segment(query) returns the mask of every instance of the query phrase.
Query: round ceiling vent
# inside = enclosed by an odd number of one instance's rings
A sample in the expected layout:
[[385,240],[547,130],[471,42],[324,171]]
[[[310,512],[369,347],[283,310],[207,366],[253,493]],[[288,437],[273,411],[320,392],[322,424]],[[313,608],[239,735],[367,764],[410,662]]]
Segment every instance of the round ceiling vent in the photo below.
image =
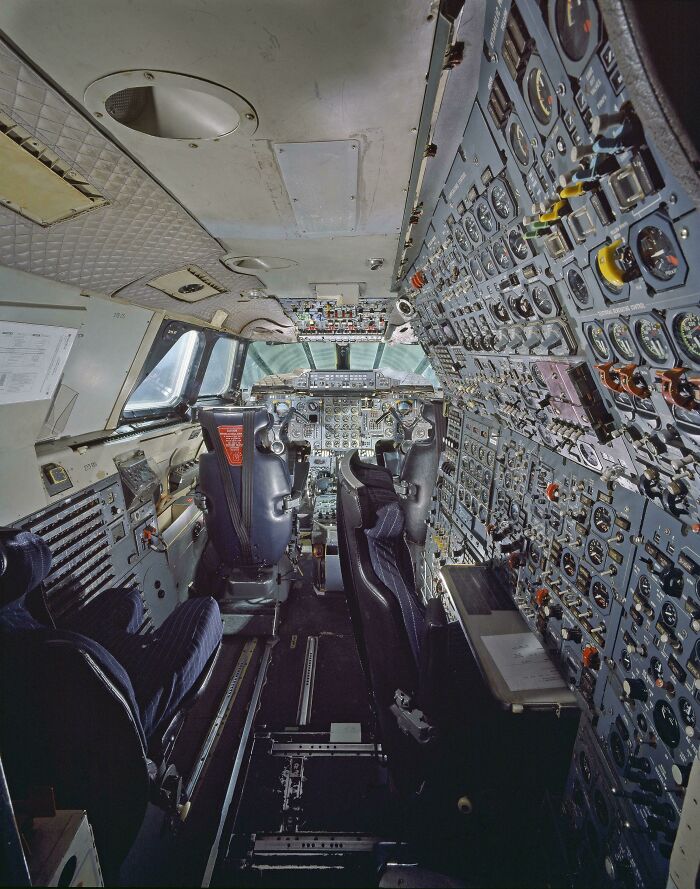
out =
[[84,93],[84,103],[94,116],[110,118],[119,124],[144,135],[165,139],[186,141],[195,145],[197,141],[217,139],[234,133],[249,136],[257,130],[258,120],[255,110],[242,96],[222,86],[203,79],[170,72],[146,70],[132,70],[109,75],[91,83]]

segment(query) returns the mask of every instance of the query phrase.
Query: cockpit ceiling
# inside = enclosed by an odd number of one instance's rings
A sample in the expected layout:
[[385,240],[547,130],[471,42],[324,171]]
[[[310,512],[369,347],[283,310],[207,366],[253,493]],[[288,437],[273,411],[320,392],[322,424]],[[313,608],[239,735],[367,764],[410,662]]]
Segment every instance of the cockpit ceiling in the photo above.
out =
[[[0,8],[0,29],[83,110],[87,86],[108,74],[131,69],[178,72],[211,81],[241,95],[255,111],[257,128],[253,135],[235,131],[217,140],[188,141],[159,138],[130,129],[104,114],[99,122],[234,256],[270,256],[294,260],[290,268],[257,272],[271,295],[308,298],[315,282],[341,281],[362,283],[361,292],[372,297],[388,297],[420,116],[435,25],[435,9],[425,0],[402,0],[401,4],[371,0],[294,0],[257,0],[254,4],[221,0],[91,0],[4,0]],[[356,170],[348,172],[348,187],[355,183],[353,224],[335,232],[323,231],[323,206],[312,208],[321,221],[315,232],[303,231],[292,202],[324,201],[315,194],[314,156],[302,157],[293,172],[283,176],[274,145],[326,142],[356,144],[359,158]],[[368,258],[385,258],[383,268],[370,272]],[[304,194],[288,194],[292,184]]]

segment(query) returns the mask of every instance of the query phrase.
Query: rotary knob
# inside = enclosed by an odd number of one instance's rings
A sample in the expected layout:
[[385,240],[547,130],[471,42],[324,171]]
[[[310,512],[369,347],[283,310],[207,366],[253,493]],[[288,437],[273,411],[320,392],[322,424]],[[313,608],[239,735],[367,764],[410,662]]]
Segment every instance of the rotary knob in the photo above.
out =
[[626,697],[633,700],[637,700],[641,701],[646,700],[648,693],[644,682],[638,678],[628,678],[623,681],[622,685],[623,691]]

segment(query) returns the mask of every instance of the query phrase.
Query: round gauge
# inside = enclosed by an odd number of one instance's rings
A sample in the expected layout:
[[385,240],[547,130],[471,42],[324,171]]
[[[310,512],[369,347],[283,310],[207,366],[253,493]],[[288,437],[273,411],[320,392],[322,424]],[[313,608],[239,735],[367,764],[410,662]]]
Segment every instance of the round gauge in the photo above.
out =
[[660,322],[650,318],[643,318],[636,322],[635,328],[638,341],[642,351],[652,362],[663,362],[667,359],[669,352],[668,344],[663,326]]
[[495,228],[495,221],[490,209],[486,201],[482,200],[477,206],[475,211],[477,220],[482,229],[488,234],[492,233]]
[[700,435],[700,414],[696,411],[688,410],[677,406],[673,406],[672,410],[676,423],[682,427],[687,432],[692,435],[696,436]]
[[589,6],[589,0],[557,0],[555,7],[555,25],[561,47],[565,54],[571,61],[578,62],[585,57],[591,38],[591,28],[592,24]]
[[663,682],[663,666],[661,661],[656,657],[652,657],[650,661],[649,673],[655,682]]
[[593,513],[593,522],[597,530],[602,534],[606,534],[611,530],[613,519],[611,512],[604,506],[597,506]]
[[510,317],[505,306],[501,300],[496,303],[491,305],[490,309],[494,317],[499,321],[503,323],[507,323],[510,321]]
[[586,753],[582,750],[579,755],[579,763],[581,772],[584,779],[587,784],[590,784],[592,779],[592,770]]
[[566,276],[568,285],[574,298],[581,306],[585,306],[589,304],[591,300],[590,294],[584,278],[579,269],[572,267],[567,272]]
[[478,244],[481,240],[481,234],[472,213],[466,213],[462,219],[462,224],[466,232],[470,239],[474,244]]
[[524,293],[518,295],[514,295],[509,298],[509,304],[514,313],[525,319],[530,319],[535,316],[535,312],[530,302]]
[[290,409],[290,403],[285,401],[279,401],[274,406],[274,411],[276,415],[280,418],[286,416]]
[[610,603],[610,593],[605,584],[600,581],[595,581],[592,586],[592,596],[597,606],[602,610],[606,610]]
[[655,226],[649,225],[641,229],[637,236],[637,245],[643,264],[657,280],[668,281],[677,273],[680,264],[676,248],[671,240],[662,230]]
[[528,166],[530,161],[530,143],[519,121],[515,120],[511,124],[509,130],[509,142],[516,158],[522,166]]
[[499,238],[494,244],[492,249],[494,258],[501,269],[506,270],[513,267],[513,263],[502,238]]
[[637,724],[639,728],[642,732],[646,732],[648,728],[648,722],[645,715],[641,712],[637,717]]
[[546,125],[550,122],[553,114],[554,104],[554,94],[548,79],[543,70],[539,67],[534,67],[530,72],[528,77],[527,88],[528,97],[531,107],[536,118],[541,124]]
[[569,577],[573,577],[576,573],[576,561],[574,556],[569,552],[564,552],[562,559],[562,567],[565,574]]
[[488,249],[484,248],[479,255],[479,258],[483,269],[488,277],[494,277],[497,273],[497,269]]
[[639,579],[637,587],[638,592],[644,597],[647,598],[649,597],[651,590],[651,586],[650,581],[648,575],[642,574]]
[[603,827],[607,827],[609,823],[610,819],[608,808],[604,797],[600,790],[596,788],[593,795],[593,802],[594,810],[599,821]]
[[541,315],[548,316],[554,313],[555,307],[549,291],[546,286],[538,284],[532,287],[530,294],[533,302],[536,308]]
[[516,215],[516,207],[506,185],[502,182],[496,181],[491,190],[490,195],[490,201],[496,213],[501,219],[506,220]]
[[623,321],[617,320],[610,324],[609,331],[609,335],[613,346],[621,358],[625,360],[632,360],[635,356],[635,347],[629,326]]
[[412,411],[413,407],[413,402],[406,400],[402,400],[396,403],[396,409],[400,415],[404,416],[408,414]]
[[620,662],[625,670],[628,671],[630,670],[632,665],[630,656],[626,649],[623,649],[620,656]]
[[664,700],[658,700],[654,708],[653,715],[654,724],[658,734],[667,746],[672,749],[678,746],[680,739],[680,728],[676,717],[669,703]]
[[681,718],[685,725],[690,726],[695,726],[696,722],[696,717],[693,705],[691,701],[685,697],[680,697],[678,703]]
[[602,565],[605,559],[605,551],[604,546],[601,541],[594,537],[589,540],[587,547],[587,552],[589,560],[594,566],[598,566]]
[[453,229],[455,240],[462,251],[467,255],[471,250],[471,244],[464,230],[460,225],[456,225]]
[[477,260],[474,258],[469,261],[469,268],[472,276],[474,280],[478,283],[482,283],[485,279],[484,274]]
[[515,520],[519,518],[520,513],[520,509],[519,504],[514,501],[511,501],[509,512],[511,519]]
[[700,363],[700,314],[688,312],[679,313],[674,319],[673,326],[673,331],[678,344],[684,353],[692,360],[697,363]]
[[625,764],[626,756],[624,744],[621,737],[616,731],[612,731],[609,740],[611,751],[615,762],[619,768],[623,768]]
[[518,260],[528,259],[529,251],[527,244],[520,230],[521,229],[513,229],[508,235],[508,243],[511,250]]
[[665,601],[662,606],[661,611],[661,619],[666,626],[673,628],[677,625],[678,619],[678,614],[675,605],[670,601]]

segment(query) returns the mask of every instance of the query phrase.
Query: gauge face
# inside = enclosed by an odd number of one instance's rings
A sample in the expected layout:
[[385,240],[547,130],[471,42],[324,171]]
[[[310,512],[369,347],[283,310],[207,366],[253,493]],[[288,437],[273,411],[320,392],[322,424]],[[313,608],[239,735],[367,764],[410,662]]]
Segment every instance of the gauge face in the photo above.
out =
[[474,244],[478,244],[481,240],[481,234],[472,213],[466,213],[462,220],[462,224],[469,238]]
[[609,607],[610,601],[610,593],[605,584],[600,581],[596,581],[592,586],[592,595],[596,604],[601,610],[605,610]]
[[644,318],[637,321],[635,326],[638,341],[643,353],[652,361],[657,361],[662,362],[666,360],[669,354],[669,348],[663,326],[660,322],[650,318]]
[[543,70],[539,67],[534,67],[531,71],[528,77],[527,90],[529,101],[534,114],[537,119],[541,124],[546,125],[551,121],[554,107],[554,94],[548,79]]
[[678,703],[681,718],[685,725],[690,726],[695,726],[696,722],[696,718],[694,708],[692,702],[688,699],[684,697],[680,697]]
[[652,657],[650,663],[649,672],[652,677],[655,681],[663,682],[663,666],[660,660],[656,657]]
[[469,268],[472,276],[474,280],[478,283],[482,283],[485,279],[484,274],[477,260],[473,258],[469,263]]
[[540,314],[548,316],[554,313],[555,307],[551,296],[546,286],[537,284],[531,289],[530,294],[533,302]]
[[669,601],[665,601],[662,606],[661,611],[661,619],[665,625],[671,628],[676,627],[678,620],[678,614],[675,605]]
[[686,355],[696,363],[700,363],[700,313],[682,312],[674,318],[673,327],[674,334],[679,346]]
[[589,760],[584,750],[582,750],[579,755],[579,763],[582,775],[586,783],[590,785],[592,778],[592,772]]
[[680,263],[677,249],[669,237],[658,227],[651,225],[641,229],[637,236],[637,245],[643,264],[657,280],[667,281],[675,276],[679,268]]
[[596,538],[592,538],[588,543],[587,548],[587,552],[589,559],[594,566],[599,566],[603,564],[605,557],[605,552],[604,545]]
[[574,298],[580,305],[584,306],[589,304],[591,300],[590,294],[584,278],[581,272],[577,268],[573,267],[568,270],[566,277],[568,285]]
[[610,324],[609,331],[610,339],[619,356],[624,359],[631,360],[635,358],[635,347],[629,326],[624,321],[618,320]]
[[475,211],[477,220],[483,231],[489,234],[495,230],[495,221],[490,209],[486,201],[482,200],[477,206]]
[[413,403],[408,400],[402,400],[397,403],[396,407],[397,411],[400,415],[404,416],[408,414],[412,411],[413,407]]
[[562,559],[562,567],[564,572],[567,576],[572,577],[576,574],[576,561],[574,556],[569,552],[564,552]]
[[593,800],[594,808],[597,818],[604,827],[608,826],[610,818],[608,808],[604,797],[600,790],[596,788],[593,795]]
[[511,123],[509,130],[509,142],[516,158],[522,166],[528,166],[530,161],[530,143],[519,121],[516,120]]
[[637,587],[638,591],[643,597],[648,598],[650,594],[651,590],[651,586],[650,581],[648,576],[644,574],[640,576]]
[[453,230],[455,240],[460,248],[465,254],[471,252],[471,245],[466,233],[460,225],[456,225]]
[[696,411],[687,410],[677,406],[673,406],[672,411],[676,423],[683,427],[689,433],[696,436],[700,434],[700,414]]
[[613,519],[611,512],[604,506],[597,506],[593,513],[593,522],[597,530],[602,534],[606,534],[611,530]]
[[678,746],[680,739],[680,728],[676,717],[669,703],[664,700],[658,700],[654,708],[653,717],[654,724],[658,734],[667,746],[672,749]]
[[286,416],[290,409],[290,403],[285,401],[280,401],[275,404],[274,409],[275,414],[279,417],[283,417]]
[[519,518],[520,512],[520,507],[515,501],[511,501],[510,508],[509,512],[511,519],[515,520]]
[[508,243],[511,250],[518,260],[525,260],[529,254],[529,249],[520,229],[513,229],[508,236]]
[[529,319],[535,316],[534,310],[530,302],[524,294],[517,295],[514,295],[509,298],[509,305],[514,313],[520,317],[525,319]]
[[625,763],[626,757],[624,743],[619,735],[616,731],[612,731],[610,737],[610,746],[613,758],[618,767],[623,768]]
[[620,656],[620,662],[625,670],[628,671],[631,669],[631,658],[629,654],[626,649],[623,649]]
[[577,62],[584,58],[590,42],[592,23],[588,0],[557,0],[555,8],[555,26],[562,50],[571,61]]
[[513,264],[504,242],[500,237],[493,245],[493,255],[500,268],[504,270],[512,268]]
[[495,318],[502,323],[506,323],[511,319],[504,304],[500,301],[490,306],[491,311]]
[[491,203],[496,213],[501,219],[506,220],[516,215],[516,208],[507,188],[504,183],[497,181],[492,187],[490,195]]
[[498,273],[494,262],[488,249],[484,248],[479,255],[482,268],[488,277],[493,277]]

